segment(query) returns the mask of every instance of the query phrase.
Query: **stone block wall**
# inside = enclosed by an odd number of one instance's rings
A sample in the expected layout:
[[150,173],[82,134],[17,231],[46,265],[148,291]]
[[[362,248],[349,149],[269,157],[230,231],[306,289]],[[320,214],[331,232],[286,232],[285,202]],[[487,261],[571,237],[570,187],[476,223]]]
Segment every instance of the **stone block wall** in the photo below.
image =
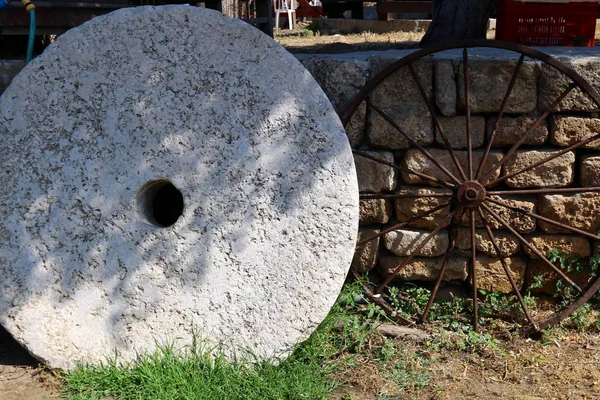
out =
[[[516,80],[503,118],[482,175],[487,182],[519,170],[600,132],[600,119],[592,102],[577,89],[568,95],[555,113],[551,113],[529,132],[523,145],[501,168],[491,169],[551,105],[570,82],[553,68],[541,62],[526,58]],[[368,99],[375,106],[360,105],[346,128],[352,146],[373,156],[449,182],[450,178],[414,145],[420,145],[455,176],[459,175],[409,69],[404,68],[392,74],[368,95]],[[400,229],[396,229],[357,249],[352,268],[361,273],[388,275],[411,254],[417,256],[400,271],[397,279],[408,281],[432,281],[436,279],[451,242],[456,240],[456,251],[450,260],[444,281],[468,281],[471,250],[469,222],[465,215],[449,229],[440,229],[428,244],[419,249],[421,241],[448,218],[449,208],[443,208]],[[528,285],[536,275],[545,275],[546,284],[536,291],[553,293],[556,276],[539,258],[533,248],[545,255],[556,247],[569,257],[587,258],[595,252],[593,241],[493,203],[490,207],[510,224],[531,246],[526,245],[500,223],[488,215],[488,220],[511,273],[518,285]],[[467,170],[467,153],[464,81],[462,71],[462,52],[450,51],[421,60],[414,64],[425,95],[433,99],[439,121],[463,169]],[[487,49],[470,53],[471,121],[474,166],[478,166],[519,57],[516,53]],[[389,51],[338,55],[298,56],[322,86],[341,116],[353,97],[378,71],[412,51]],[[491,190],[510,190],[588,186],[600,186],[600,142],[592,142],[579,149],[568,151],[549,162],[509,178]],[[542,195],[520,194],[489,197],[514,206],[595,234],[600,230],[600,194]],[[369,237],[448,201],[448,197],[423,197],[419,198],[361,199],[359,241]],[[361,193],[383,194],[390,193],[449,194],[451,189],[433,186],[417,175],[402,172],[357,154],[355,159]],[[477,259],[476,268],[479,287],[485,290],[511,292],[511,286],[481,220],[476,217]],[[574,69],[596,88],[600,88],[600,51],[593,49],[543,48],[549,53]],[[397,126],[415,140],[412,144],[397,131]]]
[[[600,131],[600,122],[595,105],[577,90],[569,94],[556,113],[552,114],[528,134],[523,146],[502,168],[490,169],[550,105],[570,82],[544,63],[526,59],[518,76],[501,126],[497,133],[484,174],[488,182],[563,149]],[[448,177],[396,130],[396,124],[454,175],[458,174],[409,70],[403,69],[393,74],[370,94],[369,99],[391,119],[387,121],[378,111],[362,102],[346,127],[351,146],[371,155],[447,181]],[[396,229],[357,249],[351,268],[361,273],[388,274],[410,254],[416,253],[415,259],[403,268],[397,279],[412,281],[431,281],[436,279],[451,241],[456,240],[456,253],[450,260],[444,279],[450,283],[469,280],[470,234],[466,217],[453,229],[441,229],[429,244],[416,251],[420,242],[448,218],[449,208],[443,208],[423,218],[410,223],[403,229]],[[405,193],[432,194],[432,197],[361,200],[359,241],[377,234],[387,228],[447,202],[449,189],[431,186],[419,176],[402,172],[357,155],[355,159],[361,193]],[[415,67],[424,92],[433,99],[440,122],[462,166],[467,169],[465,98],[461,52],[450,51],[415,63]],[[395,50],[334,55],[297,55],[299,59],[317,80],[341,117],[354,96],[382,69],[411,52]],[[494,50],[481,50],[471,54],[471,125],[473,133],[474,165],[479,163],[518,58],[517,54]],[[573,151],[568,151],[553,161],[505,180],[504,189],[587,186],[600,186],[600,140]],[[600,195],[588,194],[567,195],[527,195],[493,196],[501,201],[596,234],[600,228]],[[586,258],[597,251],[596,245],[589,240],[494,204],[493,209],[542,254],[557,247],[570,257]],[[546,285],[539,290],[551,293],[553,276],[535,253],[495,220],[489,218],[501,251],[507,256],[507,263],[517,283],[527,285],[534,275],[546,275]],[[479,217],[476,232],[478,257],[477,276],[480,287],[495,291],[510,291],[510,285]],[[600,51],[593,48],[543,48],[549,53],[576,70],[596,88],[600,88]],[[0,63],[0,94],[24,65],[22,61],[4,61]]]

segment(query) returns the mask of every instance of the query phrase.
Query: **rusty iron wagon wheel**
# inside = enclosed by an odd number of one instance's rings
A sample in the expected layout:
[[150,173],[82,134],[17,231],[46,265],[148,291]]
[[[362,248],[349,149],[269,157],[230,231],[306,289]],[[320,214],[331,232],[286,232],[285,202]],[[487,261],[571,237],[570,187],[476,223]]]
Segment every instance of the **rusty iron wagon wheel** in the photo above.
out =
[[[457,252],[457,231],[462,230],[468,246],[463,246],[474,330],[478,329],[481,297],[479,277],[480,257],[495,261],[523,320],[519,324],[525,334],[539,331],[566,318],[592,297],[599,287],[597,250],[600,221],[600,178],[584,171],[590,161],[600,160],[600,129],[594,129],[600,104],[600,96],[573,68],[540,51],[509,43],[473,40],[419,50],[380,69],[352,101],[342,119],[345,129],[366,132],[368,142],[354,147],[354,155],[396,170],[401,179],[400,188],[361,193],[361,201],[380,199],[397,202],[408,199],[425,201],[428,207],[417,212],[400,214],[377,233],[361,239],[356,246],[363,246],[395,230],[421,226],[419,220],[437,221],[416,245],[382,277],[376,289],[366,288],[372,299],[390,313],[395,310],[388,300],[391,282],[411,263],[441,230],[448,232],[448,244],[437,263],[431,283],[431,295],[419,318],[423,323],[427,318],[449,266]],[[526,272],[516,277],[509,264],[513,253],[506,250],[499,241],[508,237],[527,255]],[[369,135],[378,123],[399,139],[391,160],[377,153],[385,144]],[[544,308],[528,306],[524,293],[548,284],[561,301],[549,301]],[[571,131],[562,128],[561,121],[586,117],[593,128]],[[444,78],[456,87],[456,100],[450,92],[450,107],[441,92]],[[460,138],[446,128],[450,117],[463,119]],[[538,133],[548,118],[557,135],[539,138]],[[588,249],[576,259],[563,250],[579,244]],[[534,103],[521,100],[515,92],[537,90]],[[476,120],[486,120],[487,133],[474,133]],[[499,70],[491,61],[499,56],[510,65]],[[423,138],[428,123],[435,138]],[[533,224],[535,230],[523,228],[523,221]],[[496,73],[506,75],[504,80],[493,78]]]

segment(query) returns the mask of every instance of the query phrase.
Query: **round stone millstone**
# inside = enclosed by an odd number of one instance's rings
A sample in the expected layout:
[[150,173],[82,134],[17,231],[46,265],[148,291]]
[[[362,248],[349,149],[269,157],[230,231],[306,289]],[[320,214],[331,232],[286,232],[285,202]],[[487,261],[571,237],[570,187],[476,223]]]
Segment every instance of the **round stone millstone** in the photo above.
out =
[[227,353],[248,351],[261,358],[286,356],[293,345],[306,338],[328,313],[342,285],[353,254],[358,222],[358,190],[350,147],[341,124],[322,90],[297,60],[264,34],[244,23],[209,10],[184,6],[126,8],[93,20],[66,33],[21,72],[0,98],[0,141],[3,151],[0,163],[0,322],[25,348],[52,368],[70,369],[78,362],[99,362],[115,356],[123,363],[155,349],[158,344],[175,342],[178,349],[201,337],[212,343],[222,343]]

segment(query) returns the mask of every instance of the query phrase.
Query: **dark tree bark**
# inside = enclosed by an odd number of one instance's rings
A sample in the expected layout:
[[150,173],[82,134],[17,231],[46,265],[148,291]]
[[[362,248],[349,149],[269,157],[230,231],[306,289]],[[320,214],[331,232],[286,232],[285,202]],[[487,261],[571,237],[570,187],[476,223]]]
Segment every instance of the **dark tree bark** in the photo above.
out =
[[486,39],[487,22],[500,0],[433,0],[432,22],[424,37],[420,43],[422,47],[446,43],[459,40],[470,39]]

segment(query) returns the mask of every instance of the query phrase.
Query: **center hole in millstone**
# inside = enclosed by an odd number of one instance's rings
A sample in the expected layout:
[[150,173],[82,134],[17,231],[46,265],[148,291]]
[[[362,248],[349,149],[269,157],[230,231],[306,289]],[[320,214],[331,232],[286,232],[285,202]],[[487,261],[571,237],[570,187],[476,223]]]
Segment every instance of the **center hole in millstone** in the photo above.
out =
[[155,226],[164,228],[173,225],[183,213],[184,205],[182,193],[168,180],[160,179],[162,180],[152,180],[143,185],[139,191],[137,196],[138,210],[140,214],[146,221]]
[[473,200],[477,198],[477,191],[474,189],[471,188],[466,190],[465,194],[468,199]]

